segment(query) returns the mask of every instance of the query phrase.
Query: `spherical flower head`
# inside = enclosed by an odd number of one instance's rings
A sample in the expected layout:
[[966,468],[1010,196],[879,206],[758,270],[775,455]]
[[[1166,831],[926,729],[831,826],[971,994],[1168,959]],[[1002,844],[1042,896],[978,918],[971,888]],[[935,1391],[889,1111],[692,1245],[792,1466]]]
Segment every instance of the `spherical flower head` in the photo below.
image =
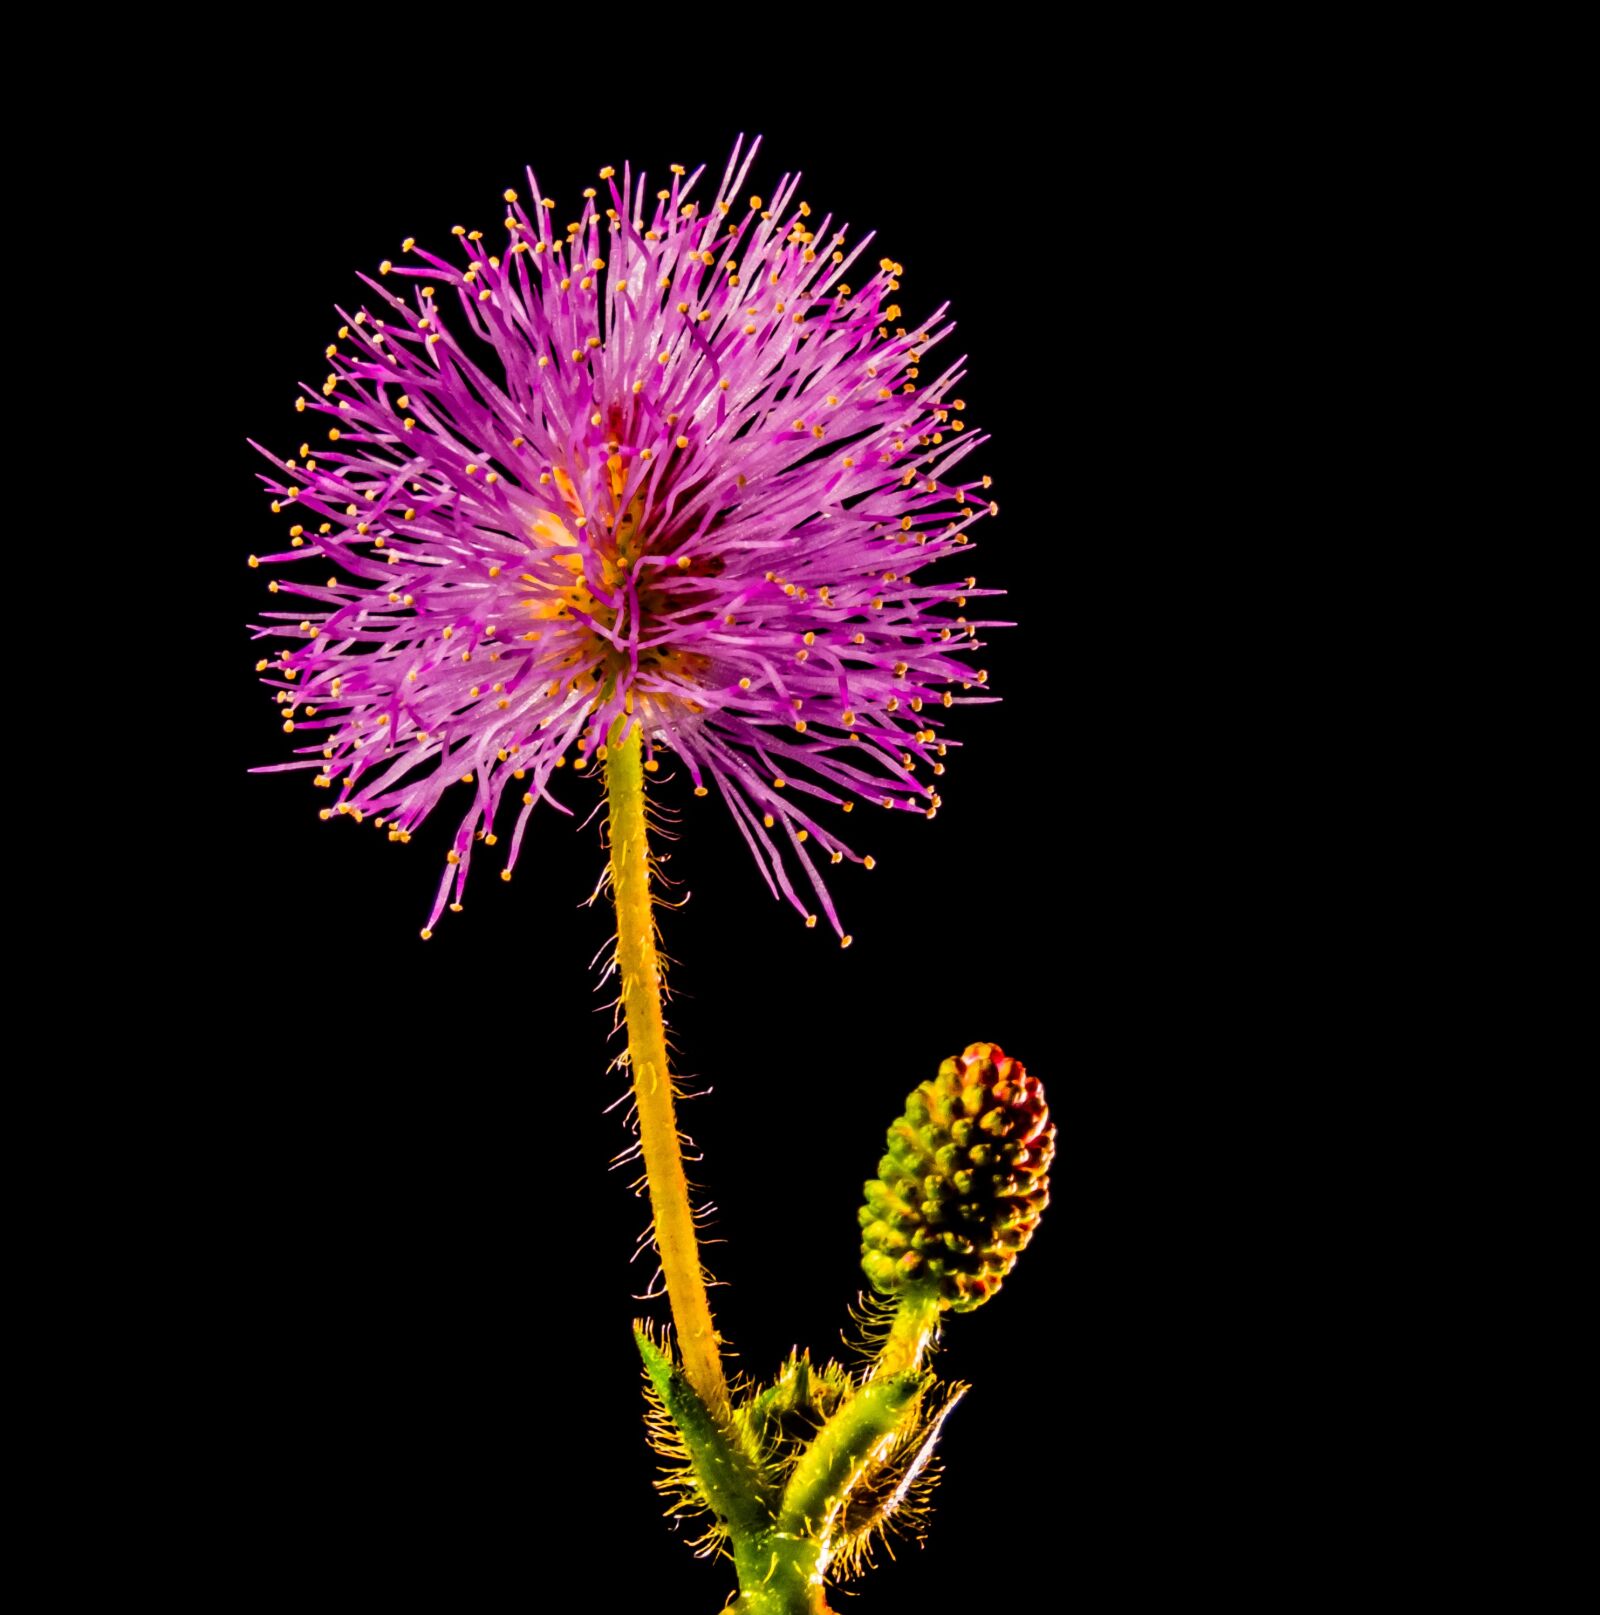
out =
[[698,794],[722,797],[770,885],[816,924],[812,901],[843,938],[822,867],[863,858],[839,836],[833,811],[865,806],[935,816],[949,706],[981,700],[986,674],[960,658],[981,643],[975,577],[963,576],[972,525],[993,510],[988,481],[960,469],[983,435],[965,430],[961,360],[926,373],[952,327],[942,314],[909,326],[896,300],[902,267],[813,214],[787,176],[769,203],[745,193],[751,160],[736,146],[719,188],[703,206],[682,167],[662,189],[607,167],[567,224],[529,172],[526,198],[509,189],[494,230],[457,228],[459,262],[406,243],[367,283],[374,301],[342,317],[322,383],[302,388],[303,443],[265,479],[290,547],[257,561],[308,563],[268,587],[295,609],[268,612],[255,633],[290,643],[258,666],[281,703],[301,761],[333,795],[323,817],[369,818],[403,842],[451,788],[465,787],[464,808],[424,936],[461,897],[475,848],[501,842],[507,792],[517,806],[500,873],[509,880],[532,808],[552,795],[558,771],[590,768],[637,725],[652,772],[663,749],[679,756]]

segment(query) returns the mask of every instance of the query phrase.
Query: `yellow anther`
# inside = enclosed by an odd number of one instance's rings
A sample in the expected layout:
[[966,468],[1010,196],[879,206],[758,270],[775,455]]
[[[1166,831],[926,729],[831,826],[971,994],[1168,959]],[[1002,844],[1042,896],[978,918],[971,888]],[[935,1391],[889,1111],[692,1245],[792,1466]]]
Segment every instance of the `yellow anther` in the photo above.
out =
[[853,943],[853,935],[847,934],[841,937],[840,948],[847,948]]
[[763,816],[763,823],[764,827],[769,829],[775,827],[775,820],[772,814],[767,814]]
[[393,266],[391,261],[386,259],[381,262],[379,266],[379,271],[380,275],[386,275],[391,272]]

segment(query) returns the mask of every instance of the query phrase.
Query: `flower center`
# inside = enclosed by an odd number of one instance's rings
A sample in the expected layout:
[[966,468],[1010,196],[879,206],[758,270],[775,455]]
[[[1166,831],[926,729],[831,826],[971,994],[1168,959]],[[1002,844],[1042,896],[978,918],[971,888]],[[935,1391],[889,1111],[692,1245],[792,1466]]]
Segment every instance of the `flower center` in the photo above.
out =
[[[530,527],[529,538],[536,552],[546,557],[545,578],[523,572],[523,609],[536,621],[567,625],[569,660],[593,666],[596,705],[615,689],[653,693],[658,699],[699,709],[681,688],[686,682],[702,686],[712,666],[711,657],[688,648],[715,614],[717,599],[711,580],[724,569],[721,560],[671,554],[672,538],[651,527],[643,488],[624,504],[629,469],[621,453],[611,453],[606,462],[607,476],[599,510],[586,508],[571,474],[558,467],[552,477],[569,515],[541,514]],[[570,580],[551,584],[550,567]]]

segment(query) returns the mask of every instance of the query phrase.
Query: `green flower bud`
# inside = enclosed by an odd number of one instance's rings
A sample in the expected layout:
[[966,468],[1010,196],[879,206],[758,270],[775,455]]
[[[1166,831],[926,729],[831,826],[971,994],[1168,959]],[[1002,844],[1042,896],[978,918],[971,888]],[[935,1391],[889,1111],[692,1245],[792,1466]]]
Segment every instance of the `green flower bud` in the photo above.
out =
[[1056,1140],[1040,1082],[993,1044],[976,1043],[942,1065],[937,1079],[922,1084],[908,1099],[904,1114],[890,1127],[877,1178],[867,1182],[861,1211],[863,1271],[883,1296],[936,1293],[942,1308],[970,1312],[992,1296],[1032,1235],[1048,1199],[1048,1173]]

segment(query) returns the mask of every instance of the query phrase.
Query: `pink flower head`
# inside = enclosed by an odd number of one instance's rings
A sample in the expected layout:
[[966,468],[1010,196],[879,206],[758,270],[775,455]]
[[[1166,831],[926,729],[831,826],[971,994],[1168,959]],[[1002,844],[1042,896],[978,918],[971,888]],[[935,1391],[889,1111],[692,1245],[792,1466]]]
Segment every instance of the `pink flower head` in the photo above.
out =
[[[833,827],[856,803],[934,816],[946,707],[975,700],[986,675],[960,659],[992,624],[966,613],[985,589],[937,564],[965,548],[973,522],[995,510],[981,480],[958,469],[984,436],[964,429],[960,361],[925,369],[952,327],[942,316],[908,325],[895,299],[902,270],[796,200],[798,177],[783,179],[770,203],[743,193],[751,160],[736,148],[712,201],[691,200],[699,176],[675,167],[666,189],[606,167],[576,222],[562,226],[530,172],[527,202],[512,191],[492,232],[458,228],[460,264],[405,241],[403,261],[381,264],[372,304],[345,314],[321,385],[303,387],[307,442],[266,481],[292,546],[259,561],[303,563],[269,588],[299,608],[267,613],[255,633],[290,645],[261,664],[303,761],[338,798],[322,816],[370,817],[402,842],[451,788],[466,806],[427,926],[460,900],[476,847],[501,845],[508,880],[532,809],[551,794],[559,770],[595,760],[621,715],[640,721],[648,760],[663,748],[680,756],[698,794],[720,793],[770,885],[816,923],[796,873],[843,936],[819,863],[860,860]],[[508,837],[498,813],[509,790],[518,809]]]

